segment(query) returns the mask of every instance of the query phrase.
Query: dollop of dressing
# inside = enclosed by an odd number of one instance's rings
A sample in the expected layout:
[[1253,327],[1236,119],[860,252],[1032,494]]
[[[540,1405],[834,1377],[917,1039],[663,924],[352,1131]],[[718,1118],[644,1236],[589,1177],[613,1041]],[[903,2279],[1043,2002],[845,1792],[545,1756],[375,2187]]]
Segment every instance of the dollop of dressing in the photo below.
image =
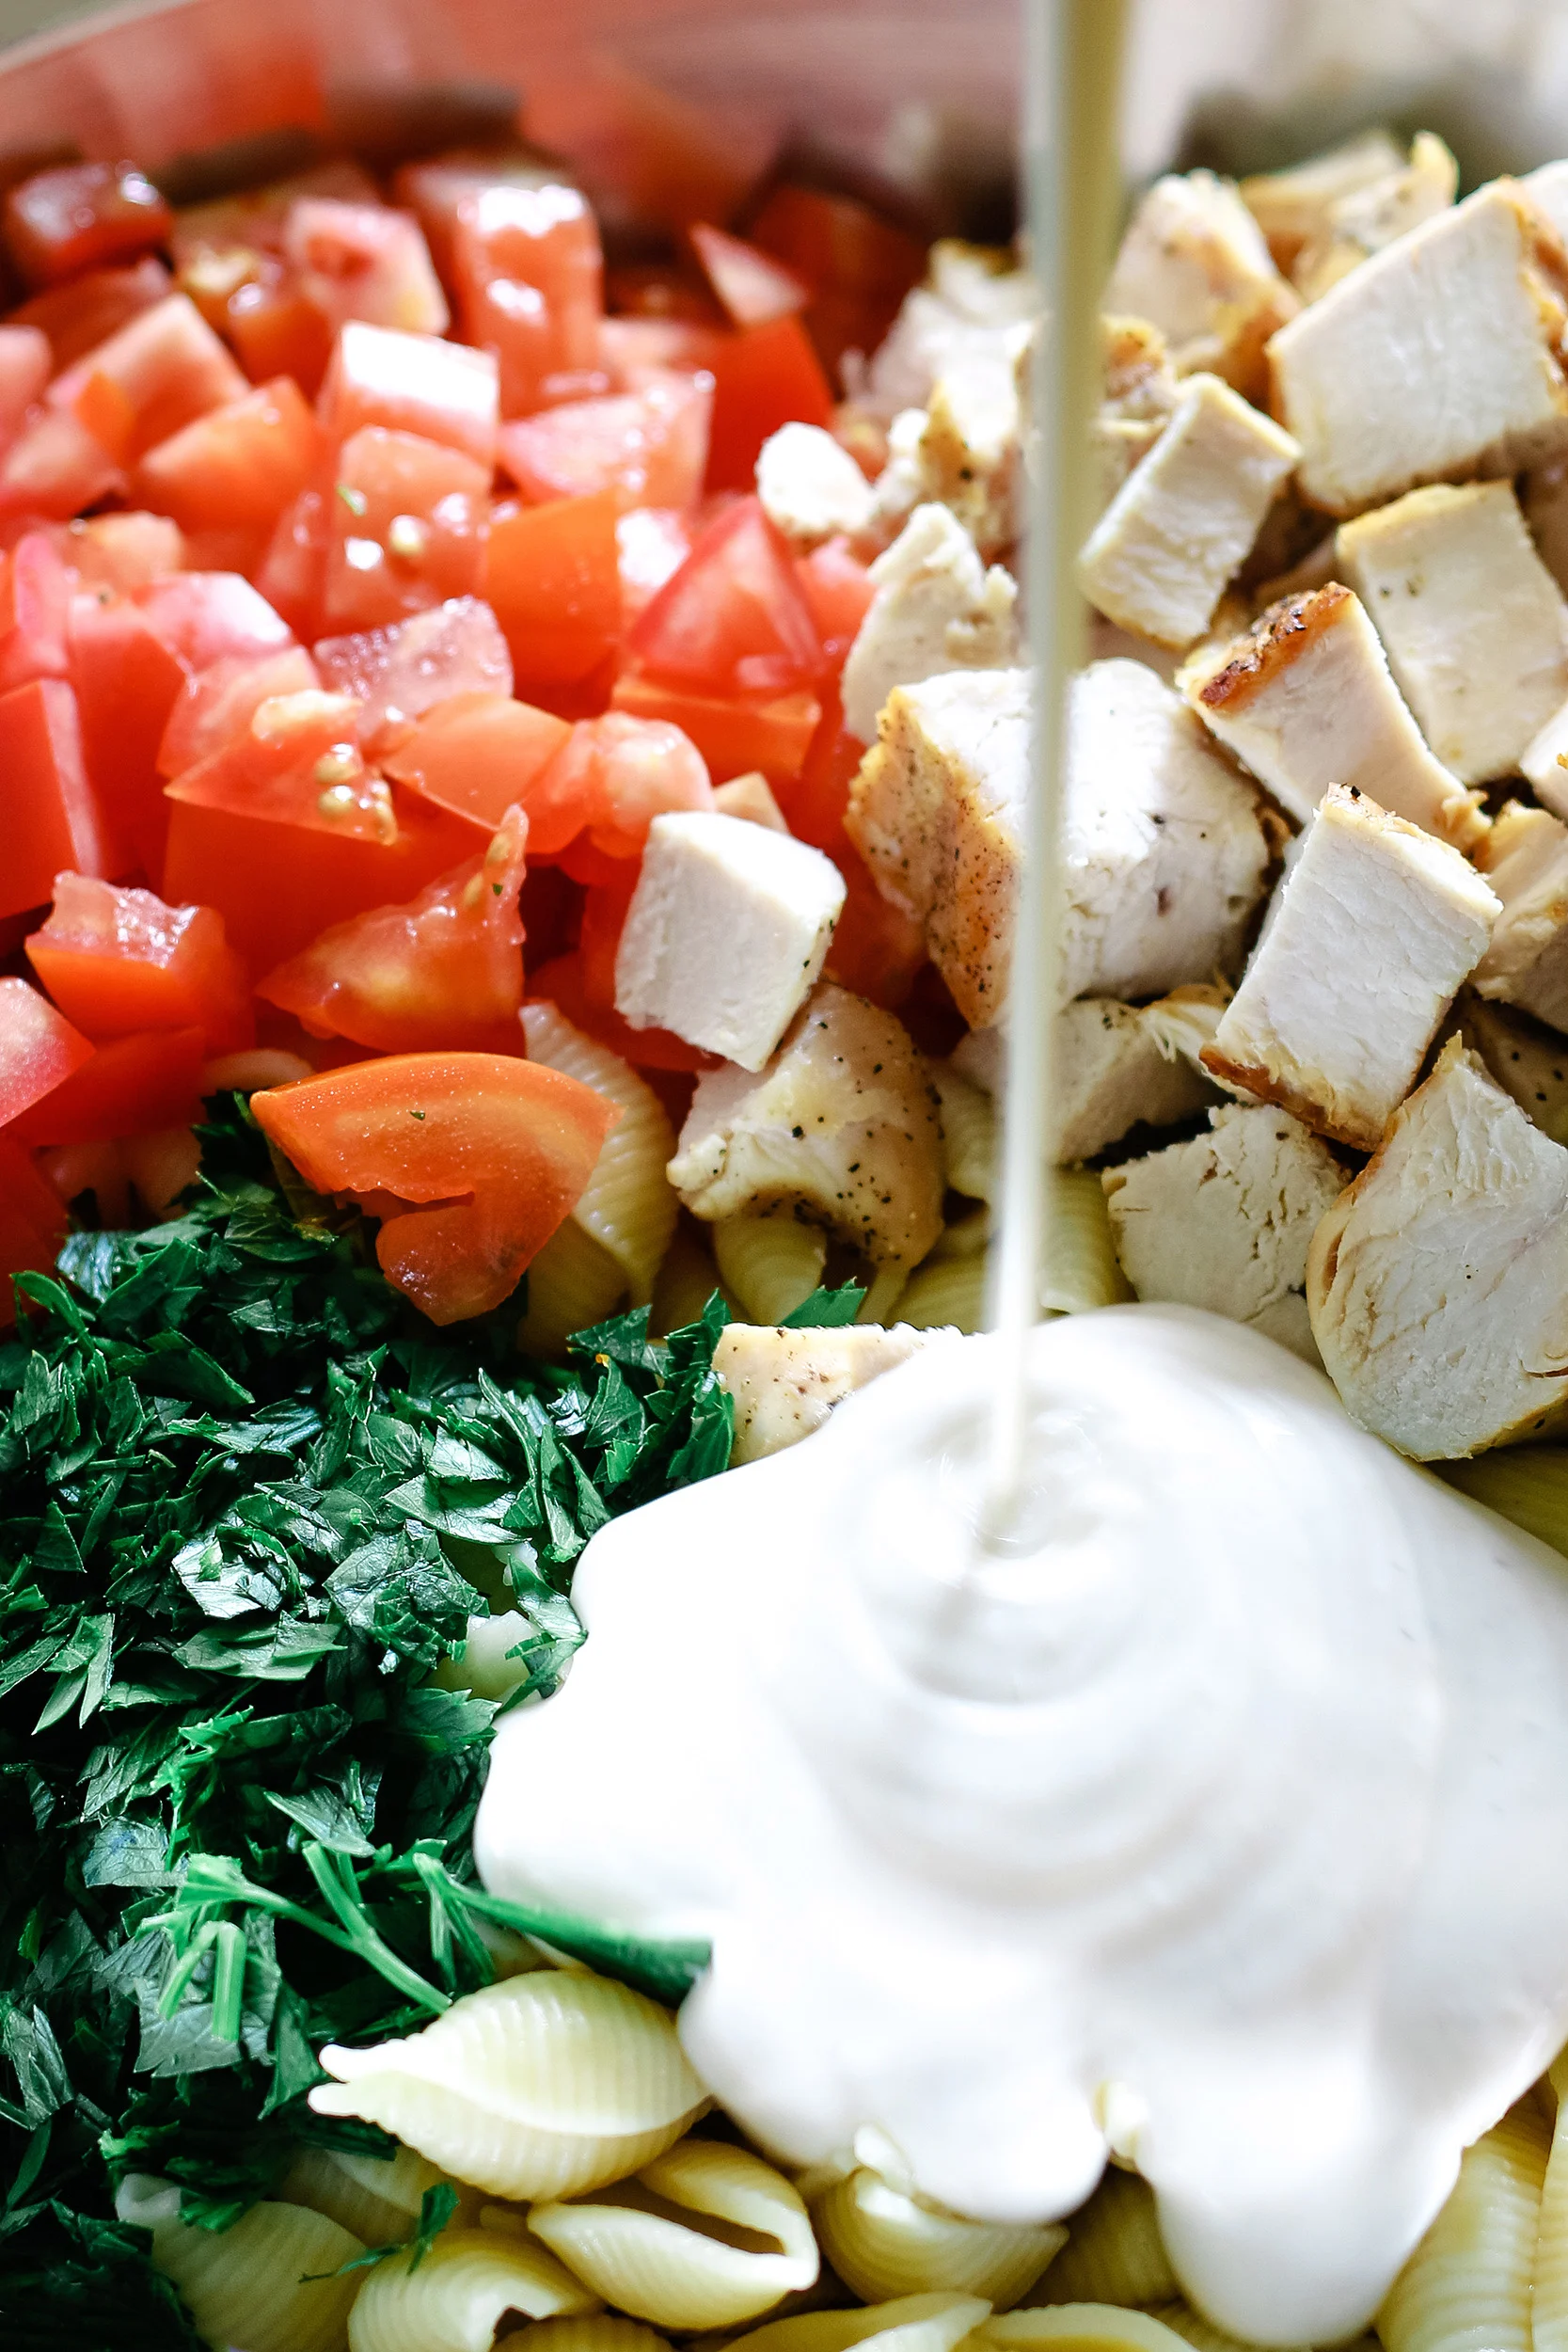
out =
[[870,1386],[801,1446],[640,1509],[594,1538],[574,1589],[591,1637],[562,1693],[501,1725],[475,1838],[484,1880],[506,1898],[559,1903],[649,1935],[710,1938],[714,1960],[680,2016],[690,2059],[727,2108],[769,2150],[804,2164],[844,2153],[868,2126],[895,2142],[922,2191],[969,2217],[1054,2219],[1083,2201],[1113,2150],[1151,2182],[1173,2264],[1191,2297],[1219,2325],[1258,2343],[1332,2342],[1360,2328],[1448,2194],[1463,2150],[1527,2088],[1568,2035],[1568,1573],[1560,1558],[1355,1429],[1323,1378],[1250,1331],[1186,1310],[1135,1307],[1056,1321],[1033,1341],[1027,1508],[1009,1546],[987,1551],[977,1534],[993,1347],[983,1338],[933,1349]]

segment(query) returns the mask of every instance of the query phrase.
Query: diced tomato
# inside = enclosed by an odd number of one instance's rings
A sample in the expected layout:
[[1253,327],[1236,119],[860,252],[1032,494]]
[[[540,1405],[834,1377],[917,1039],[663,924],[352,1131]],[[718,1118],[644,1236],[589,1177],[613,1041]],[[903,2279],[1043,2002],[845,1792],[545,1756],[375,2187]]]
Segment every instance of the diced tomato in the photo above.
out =
[[37,989],[20,977],[0,977],[0,1125],[8,1125],[56,1088],[91,1058],[92,1043]]
[[328,508],[331,493],[311,484],[284,510],[254,577],[259,592],[284,618],[299,638],[313,640],[319,635],[330,529]]
[[468,455],[487,469],[494,465],[498,414],[498,365],[492,354],[431,336],[416,336],[355,321],[341,329],[317,408],[330,439],[341,442],[365,426],[377,426],[419,436]]
[[124,261],[166,244],[173,217],[164,197],[132,164],[76,163],[40,170],[9,190],[4,201],[4,235],[9,253],[30,286],[45,286],[87,270]]
[[253,1041],[254,1026],[245,965],[227,943],[221,917],[211,907],[169,905],[149,890],[123,887],[69,872],[56,876],[53,909],[45,924],[26,941],[27,958],[55,1002],[82,1034],[99,1043],[142,1031],[200,1027],[209,1055],[238,1050]]
[[258,708],[269,699],[309,691],[322,684],[315,663],[306,649],[294,644],[272,655],[228,655],[182,679],[156,750],[155,764],[159,777],[173,778],[204,760],[248,729]]
[[715,399],[707,478],[707,488],[749,490],[754,480],[756,460],[764,442],[786,421],[799,421],[826,428],[832,421],[834,404],[832,389],[804,326],[797,316],[788,316],[731,335],[714,355]]
[[65,676],[68,669],[67,630],[73,584],[71,572],[49,538],[40,532],[24,535],[0,564],[0,694],[35,678]]
[[143,510],[114,512],[71,521],[55,543],[83,589],[103,588],[125,594],[184,569],[188,551],[180,527],[166,516]]
[[671,374],[649,381],[641,391],[560,405],[500,427],[499,462],[530,501],[536,502],[614,488],[626,507],[683,508],[694,503],[700,493],[706,463],[712,385],[707,376]]
[[356,205],[377,201],[376,183],[360,165],[345,157],[332,157],[260,186],[178,209],[168,241],[177,264],[182,267],[203,252],[245,246],[274,253],[281,251],[284,228],[293,205],[302,197],[320,196]]
[[174,293],[154,307],[140,313],[55,379],[47,393],[50,406],[71,413],[120,465],[127,465],[197,418],[242,396],[247,386],[233,358],[185,294]]
[[12,324],[0,326],[0,444],[9,444],[18,435],[30,409],[41,397],[53,368],[52,355],[47,337],[37,326]]
[[190,532],[233,534],[241,553],[255,560],[284,510],[313,476],[320,460],[321,431],[298,387],[285,375],[197,419],[146,453],[135,471],[135,491]]
[[[270,255],[256,255],[241,264],[243,273],[231,280],[218,306],[200,306],[231,343],[246,377],[257,385],[286,375],[295,381],[307,397],[313,397],[321,387],[333,355],[333,326],[281,261]],[[189,287],[189,275],[182,275],[182,287]],[[211,308],[218,308],[218,318],[211,318]]]
[[35,412],[0,460],[0,514],[67,520],[107,496],[123,492],[128,485],[120,466],[73,413],[44,407]]
[[438,273],[450,287],[453,278],[453,248],[459,201],[493,187],[535,188],[555,183],[561,175],[541,165],[536,151],[467,148],[404,164],[398,168],[392,182],[393,202],[415,213]]
[[722,325],[676,318],[616,317],[601,321],[598,335],[598,359],[616,390],[635,390],[651,378],[657,379],[668,373],[712,373],[717,355],[735,338]]
[[725,315],[694,265],[652,262],[607,263],[604,293],[607,310],[613,316],[663,321],[687,321],[719,329],[726,325]]
[[851,785],[865,755],[865,746],[844,729],[841,705],[836,690],[824,694],[821,721],[794,782],[779,792],[780,803],[793,834],[836,858],[847,842],[843,828]]
[[498,355],[501,415],[515,418],[539,406],[550,377],[594,369],[602,311],[602,257],[594,214],[579,189],[563,181],[531,187],[492,185],[457,201],[452,262],[462,330],[470,342]]
[[76,698],[69,683],[42,678],[0,696],[0,837],[6,848],[0,862],[0,915],[43,904],[51,897],[55,874],[67,868],[102,877],[125,868],[87,780]]
[[70,611],[70,675],[76,694],[84,758],[91,787],[114,830],[131,843],[137,863],[150,874],[160,871],[167,818],[155,761],[165,727],[188,677],[185,666],[135,603],[105,591],[74,596]]
[[527,803],[537,854],[549,854],[585,829],[590,847],[610,860],[640,860],[653,818],[667,812],[711,810],[714,794],[702,755],[677,726],[613,711],[578,723],[550,763],[533,781]]
[[[436,806],[463,819],[492,828],[499,825],[508,804],[518,803],[528,810],[535,782],[572,733],[568,723],[550,713],[494,692],[459,692],[436,704],[403,743],[384,756],[385,772]],[[535,826],[534,852],[548,851],[548,835]]]
[[638,666],[650,675],[720,696],[780,694],[807,686],[822,670],[822,648],[786,545],[754,497],[730,507],[699,536],[687,562],[646,608],[628,635],[628,648]]
[[48,337],[55,371],[67,369],[87,352],[104,342],[132,318],[164,299],[172,289],[168,269],[151,254],[129,266],[91,271],[38,294],[10,314],[10,324],[35,326]]
[[313,652],[325,683],[334,690],[356,694],[363,706],[359,727],[360,740],[370,748],[382,748],[404,736],[414,722],[456,695],[510,696],[514,678],[510,655],[492,610],[476,596],[452,598],[388,628],[318,641]]
[[626,628],[632,626],[663,584],[678,570],[690,552],[693,532],[688,516],[670,509],[635,508],[618,517],[616,529],[623,615]]
[[820,722],[821,705],[816,693],[802,690],[772,697],[716,696],[654,677],[635,668],[624,672],[614,683],[613,707],[645,719],[664,719],[680,728],[698,748],[718,784],[758,770],[774,785],[797,775]]
[[379,202],[353,204],[312,195],[294,200],[282,230],[282,254],[296,271],[302,292],[325,314],[335,329],[353,319],[402,331],[442,335],[450,324],[450,313],[418,221]]
[[285,621],[246,580],[236,574],[219,571],[176,573],[133,591],[133,598],[158,634],[194,673],[225,657],[259,658],[289,646],[293,636]]
[[138,1033],[98,1046],[81,1067],[15,1121],[8,1132],[20,1142],[35,1146],[84,1142],[139,1135],[192,1122],[200,1116],[199,1080],[205,1049],[201,1027]]
[[517,691],[539,697],[589,677],[619,645],[621,625],[616,493],[609,490],[515,512],[493,521],[487,552],[483,593],[496,613],[511,651]]
[[203,761],[170,781],[166,796],[181,803],[260,816],[333,835],[388,844],[396,838],[396,821],[388,787],[367,768],[356,739],[359,707],[355,697],[314,690],[270,697],[253,709],[248,725]]
[[714,1059],[672,1032],[657,1028],[634,1029],[614,1010],[612,983],[608,996],[589,991],[582,954],[580,947],[540,965],[529,974],[527,1000],[554,1002],[567,1020],[640,1069],[690,1073],[718,1067]]
[[847,538],[837,535],[796,561],[796,573],[830,667],[840,670],[876,593],[866,566],[854,554]]
[[339,453],[332,495],[326,504],[327,549],[322,605],[323,627],[332,632],[373,629],[451,598],[473,595],[480,587],[488,523],[489,473],[474,460],[452,449],[410,434],[371,426],[351,437]]
[[0,1328],[15,1321],[16,1306],[11,1277],[24,1271],[50,1271],[70,1224],[60,1198],[24,1149],[11,1138],[0,1136]]
[[404,901],[475,851],[476,828],[408,794],[394,801],[395,834],[388,842],[289,822],[237,806],[213,806],[182,800],[171,787],[169,834],[162,883],[166,898],[214,905],[223,916],[228,936],[253,973],[263,973],[309,945],[326,927],[357,913]]
[[692,219],[727,219],[739,206],[771,159],[775,135],[755,121],[743,125],[732,108],[713,106],[697,95],[682,96],[628,66],[606,45],[595,54],[586,42],[551,73],[545,56],[536,57],[529,80],[524,134],[550,152],[582,157],[599,182],[612,187],[631,220],[677,223]]
[[522,928],[517,902],[524,875],[528,823],[520,809],[512,807],[485,852],[432,883],[408,905],[380,908],[330,928],[303,951],[258,982],[258,994],[298,1018],[311,1035],[342,1035],[359,1043],[395,1053],[439,1050],[525,1052],[518,1018],[523,991]]
[[928,260],[923,242],[880,216],[857,199],[784,183],[773,189],[748,230],[753,244],[785,262],[814,289],[806,322],[826,366],[835,367],[847,347],[871,352],[881,342],[906,294],[925,277]]
[[754,246],[708,224],[700,221],[688,226],[686,235],[713,293],[732,324],[740,328],[760,326],[801,310],[810,299],[811,287],[800,275]]
[[847,895],[824,968],[841,985],[894,1010],[903,1003],[927,957],[922,928],[882,898],[843,825],[851,784],[864,756],[864,746],[844,730],[837,694],[829,694],[819,729],[794,785],[781,789],[780,800],[792,833],[832,857],[845,880]]
[[264,1132],[316,1189],[385,1199],[376,1253],[384,1274],[436,1323],[443,1326],[490,1311],[511,1295],[527,1265],[579,1199],[618,1113],[615,1104],[562,1073],[520,1058],[485,1054],[444,1053],[390,1057],[256,1093],[250,1109]]

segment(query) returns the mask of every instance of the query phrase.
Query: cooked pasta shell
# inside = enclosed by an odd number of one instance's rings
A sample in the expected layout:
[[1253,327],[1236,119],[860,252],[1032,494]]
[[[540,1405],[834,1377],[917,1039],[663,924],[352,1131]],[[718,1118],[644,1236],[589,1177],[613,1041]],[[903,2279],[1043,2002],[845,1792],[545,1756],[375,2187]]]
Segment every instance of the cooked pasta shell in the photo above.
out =
[[810,2211],[823,2251],[839,2277],[869,2302],[912,2294],[946,2290],[982,2295],[999,2309],[1010,2306],[1038,2277],[1068,2238],[1064,2227],[988,2224],[966,2219],[921,2202],[870,2169],[860,2169],[815,2199]]
[[712,1228],[714,1254],[725,1290],[736,1299],[747,1318],[761,1325],[776,1325],[803,1303],[818,1285],[826,1261],[827,1248],[825,1233],[787,1214],[777,1216],[740,1216],[717,1221]]
[[349,2317],[365,2273],[333,2275],[366,2250],[361,2239],[319,2212],[293,2203],[267,2201],[252,2206],[230,2228],[218,2233],[187,2224],[179,2219],[180,2189],[150,2176],[128,2175],[116,2204],[119,2219],[151,2231],[153,2263],[176,2285],[201,2336],[215,2345],[243,2345],[245,2352],[344,2352]]
[[1558,2058],[1542,2088],[1557,2098],[1556,2121],[1542,2194],[1534,2277],[1532,2314],[1533,2340],[1540,2352],[1568,2352],[1568,2098],[1563,2098],[1565,2054]]
[[[1183,2301],[1159,2306],[1150,2315],[1196,2348],[1196,2352],[1250,2352],[1243,2343],[1213,2326]],[[1375,2339],[1366,2337],[1344,2348],[1344,2352],[1376,2352]],[[1296,2352],[1306,2352],[1306,2347],[1299,2347]]]
[[1376,2317],[1376,2328],[1386,2352],[1459,2352],[1459,2347],[1485,2346],[1488,2352],[1531,2352],[1531,2290],[1549,2145],[1549,2129],[1536,2106],[1523,2101],[1464,2154],[1457,2183],[1439,2215],[1399,2275]]
[[517,1344],[527,1352],[543,1357],[560,1356],[570,1334],[600,1322],[612,1313],[627,1293],[627,1277],[619,1262],[572,1216],[560,1226],[531,1262],[527,1273],[527,1311],[517,1326]]
[[948,1064],[938,1062],[931,1065],[932,1079],[940,1095],[947,1183],[951,1190],[990,1202],[993,1200],[997,1170],[997,1119],[992,1098]]
[[1159,2305],[1180,2300],[1180,2291],[1161,2235],[1152,2190],[1135,2173],[1109,2167],[1092,2196],[1068,2224],[1068,2241],[1029,2299],[1037,2304]]
[[1110,1218],[1100,1176],[1084,1168],[1053,1170],[1039,1303],[1046,1311],[1079,1312],[1127,1301],[1132,1295],[1117,1260]]
[[[723,1290],[708,1242],[710,1228],[697,1227],[693,1219],[679,1225],[655,1284],[649,1330],[657,1337],[698,1320],[711,1294]],[[742,1320],[737,1304],[725,1294],[732,1319]]]
[[1560,1446],[1503,1446],[1473,1459],[1438,1465],[1440,1475],[1518,1527],[1564,1554],[1568,1554],[1568,1451]]
[[984,1328],[987,1258],[982,1254],[928,1259],[913,1273],[898,1302],[898,1320],[918,1329],[952,1327],[970,1334]]
[[554,2198],[624,2178],[669,2147],[705,2103],[705,2093],[684,2056],[669,2013],[632,1989],[585,1972],[550,1969],[515,1977],[463,1997],[420,2034],[358,2050],[327,2045],[321,2062],[337,2078],[309,2093],[316,2111],[374,2122],[457,2178],[507,2199]]
[[666,2340],[650,2328],[629,2319],[606,2313],[588,2317],[546,2319],[509,2339],[515,2352],[671,2352]]
[[813,2312],[776,2321],[739,2339],[753,2352],[842,2352],[875,2340],[879,2352],[950,2352],[987,2318],[990,2305],[983,2298],[954,2294],[934,2294],[899,2298],[866,2308]]
[[975,2352],[1182,2352],[1184,2339],[1147,2312],[1101,2302],[1084,2301],[1015,2312],[990,2319],[977,2332]]
[[815,2282],[819,2271],[818,2250],[804,2203],[791,2184],[760,2158],[724,2142],[686,2139],[602,2199],[534,2205],[529,2217],[531,2229],[605,2299],[636,2317],[681,2330],[716,2328],[753,2317]]
[[502,2321],[513,2314],[535,2319],[593,2310],[595,2299],[551,2257],[521,2236],[489,2229],[455,2230],[449,2227],[416,2265],[412,2256],[393,2256],[369,2273],[348,2320],[349,2352],[490,2352]]
[[411,2233],[425,2192],[445,2179],[438,2168],[410,2148],[399,2148],[389,2159],[309,2145],[299,2149],[278,2190],[282,2200],[320,2212],[372,2247],[396,2242]]
[[578,1079],[618,1104],[622,1115],[607,1137],[591,1178],[569,1220],[592,1236],[621,1267],[634,1305],[646,1304],[674,1230],[678,1204],[664,1170],[676,1147],[673,1131],[657,1095],[626,1061],[574,1027],[551,1003],[525,1005],[521,1017],[531,1058]]

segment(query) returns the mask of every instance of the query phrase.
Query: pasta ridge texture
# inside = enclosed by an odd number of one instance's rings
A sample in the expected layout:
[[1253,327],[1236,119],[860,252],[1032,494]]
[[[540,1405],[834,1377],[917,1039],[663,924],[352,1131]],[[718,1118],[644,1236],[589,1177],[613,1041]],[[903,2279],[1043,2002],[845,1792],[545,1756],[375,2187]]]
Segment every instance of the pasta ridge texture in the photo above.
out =
[[371,2246],[393,2243],[412,2233],[424,2193],[444,2179],[438,2168],[411,2149],[400,2147],[390,2160],[307,2145],[299,2149],[279,2188],[280,2198],[320,2212]]
[[389,2257],[369,2274],[348,2318],[349,2352],[490,2352],[499,2324],[512,2312],[536,2318],[592,2311],[595,2299],[546,2252],[507,2230],[448,2228],[416,2265],[414,2256]]
[[214,2233],[180,2219],[180,2188],[145,2175],[130,2175],[122,2184],[116,2203],[120,2219],[151,2231],[153,2262],[176,2286],[201,2335],[215,2345],[243,2344],[247,2352],[341,2352],[347,2320],[364,2274],[335,2275],[365,2251],[363,2241],[329,2218],[302,2205],[268,2201],[252,2205],[230,2228]]
[[1531,2292],[1549,2142],[1545,2122],[1532,2105],[1523,2102],[1464,2153],[1455,2188],[1395,2281],[1376,2317],[1376,2331],[1386,2352],[1532,2352]]
[[634,1306],[646,1304],[674,1230],[678,1202],[664,1170],[676,1151],[673,1126],[657,1094],[623,1058],[580,1032],[550,1002],[525,1005],[520,1015],[531,1058],[578,1079],[618,1104],[622,1115],[606,1138],[588,1185],[571,1216],[623,1269]]
[[975,2352],[1037,2352],[1059,2346],[1059,2352],[1180,2352],[1185,2340],[1147,2311],[1097,2301],[1065,2303],[1011,2312],[992,2318],[976,2331]]
[[988,2317],[990,2307],[983,2297],[935,2293],[904,2297],[865,2308],[808,2312],[770,2323],[738,2340],[756,2352],[850,2352],[851,2347],[876,2341],[880,2352],[951,2352]]
[[1137,2174],[1109,2166],[1090,2199],[1069,2221],[1068,2243],[1055,2259],[1032,2301],[1046,2304],[1156,2305],[1180,2301],[1180,2290],[1161,2234],[1153,2192]]
[[725,1289],[732,1294],[749,1319],[762,1325],[776,1325],[803,1303],[817,1287],[826,1263],[827,1244],[823,1231],[786,1214],[775,1216],[742,1215],[716,1221],[711,1229],[715,1260]]
[[990,2224],[966,2219],[926,2204],[871,2169],[862,2167],[812,2200],[812,2217],[826,2257],[839,2276],[868,2302],[931,2291],[967,2292],[983,2296],[998,2308],[1012,2304],[1036,2280],[1068,2239],[1064,2227]]

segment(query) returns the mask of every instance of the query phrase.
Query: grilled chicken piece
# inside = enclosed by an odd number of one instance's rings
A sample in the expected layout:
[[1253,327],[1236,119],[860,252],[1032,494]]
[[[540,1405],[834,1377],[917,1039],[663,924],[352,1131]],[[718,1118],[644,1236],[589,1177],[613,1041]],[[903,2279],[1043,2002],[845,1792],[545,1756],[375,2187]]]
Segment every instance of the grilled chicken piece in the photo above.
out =
[[853,456],[821,427],[790,421],[768,437],[758,454],[755,475],[758,499],[770,520],[802,552],[838,533],[857,535],[868,528],[873,509],[873,489]]
[[1393,680],[1379,639],[1359,599],[1343,584],[1332,583],[1270,606],[1252,628],[1228,644],[1199,648],[1180,672],[1177,683],[1206,725],[1239,756],[1298,823],[1306,823],[1331,785],[1343,784],[1363,790],[1394,814],[1466,850],[1484,834],[1487,821],[1470,792],[1432,755]]
[[875,739],[879,715],[892,690],[960,669],[994,670],[1015,659],[1015,582],[999,565],[986,569],[968,532],[944,505],[931,501],[917,508],[895,542],[870,567],[876,593],[844,664],[842,689],[845,727],[863,742]]
[[1499,901],[1463,854],[1345,787],[1333,787],[1324,798],[1250,964],[1201,1059],[1213,1074],[1257,1097],[1284,1104],[1315,1130],[1359,1150],[1374,1149],[1395,1108],[1414,1085],[1425,1055],[1458,989],[1487,950]]
[[1124,483],[1080,553],[1079,576],[1085,594],[1100,612],[1124,628],[1167,645],[1185,648],[1209,628],[1223,592],[1250,551],[1274,500],[1294,468],[1296,443],[1215,375],[1201,373],[1187,379],[1177,408],[1156,444]]
[[1242,179],[1238,191],[1264,235],[1277,269],[1290,278],[1303,248],[1323,240],[1330,232],[1335,207],[1342,200],[1386,181],[1404,167],[1405,157],[1388,131],[1378,127],[1286,169]]
[[1157,1129],[1191,1116],[1213,1102],[1213,1089],[1202,1070],[1184,1055],[1168,1049],[1160,1016],[1172,998],[1141,1009],[1109,998],[1085,998],[1067,1006],[1058,1017],[1053,1077],[1057,1124],[1056,1160],[1067,1165],[1095,1157],[1141,1122]]
[[1298,310],[1300,299],[1276,271],[1260,230],[1232,183],[1204,169],[1157,180],[1139,204],[1118,250],[1102,307],[1107,312],[1147,319],[1163,333],[1179,373],[1210,369],[1248,398],[1262,398],[1268,386],[1265,347],[1274,332]]
[[729,1066],[700,1078],[668,1174],[688,1207],[705,1222],[786,1208],[837,1234],[877,1268],[911,1268],[927,1254],[942,1229],[943,1162],[940,1107],[926,1062],[895,1016],[829,983],[818,984],[768,1065],[756,1075]]
[[1280,329],[1270,345],[1275,412],[1302,446],[1299,484],[1309,501],[1347,516],[1426,482],[1509,474],[1568,451],[1568,389],[1561,346],[1568,312],[1568,256],[1547,218],[1517,182],[1496,181],[1375,255]]
[[1122,1270],[1139,1299],[1188,1304],[1247,1324],[1311,1359],[1314,1356],[1303,1294],[1311,1233],[1344,1187],[1345,1173],[1328,1147],[1291,1115],[1269,1104],[1227,1104],[1211,1112],[1211,1133],[1105,1171],[1102,1181]]
[[735,1404],[735,1432],[730,1459],[732,1468],[770,1455],[813,1434],[847,1396],[930,1344],[939,1344],[949,1336],[944,1330],[868,1325],[835,1327],[789,1327],[732,1324],[722,1329],[712,1357],[715,1373]]
[[1509,1002],[1559,1028],[1568,1028],[1568,825],[1547,812],[1510,803],[1497,818],[1481,862],[1501,906],[1490,948],[1475,973],[1473,985],[1479,995]]
[[1497,1082],[1510,1094],[1540,1130],[1557,1143],[1568,1145],[1568,1041],[1560,1034],[1501,1004],[1470,996],[1464,1003],[1462,1032],[1465,1045],[1479,1055]]
[[932,390],[919,449],[924,496],[945,505],[972,537],[982,558],[989,561],[1017,540],[1022,527],[1020,505],[1022,449],[1031,329],[1016,327],[997,351],[962,358],[944,371]]
[[859,405],[890,421],[902,410],[926,407],[938,379],[955,364],[977,355],[983,357],[1005,346],[1010,330],[1032,320],[1038,313],[1038,290],[1028,273],[1012,268],[1007,253],[944,239],[932,246],[927,282],[909,293],[892,327],[860,379],[847,386]]
[[1309,241],[1298,256],[1291,278],[1306,303],[1317,301],[1367,259],[1453,205],[1459,178],[1457,162],[1444,142],[1431,132],[1417,133],[1409,156],[1391,172],[1370,183],[1343,194],[1329,206],[1321,233]]
[[1533,546],[1511,483],[1430,485],[1340,527],[1337,542],[1338,575],[1356,591],[1379,633],[1395,679],[1434,755],[1463,783],[1473,784],[1515,772],[1533,738],[1568,698],[1568,604]]
[[1568,1152],[1544,1135],[1455,1037],[1445,1048],[1432,1075],[1399,1109],[1378,1152],[1317,1228],[1308,1260],[1307,1295],[1313,1329],[1324,1364],[1354,1419],[1417,1460],[1457,1459],[1548,1430],[1568,1413]]
[[1090,432],[1099,467],[1101,503],[1108,503],[1133,469],[1157,442],[1180,397],[1180,386],[1161,332],[1147,320],[1105,315],[1101,321],[1103,382],[1101,398]]

